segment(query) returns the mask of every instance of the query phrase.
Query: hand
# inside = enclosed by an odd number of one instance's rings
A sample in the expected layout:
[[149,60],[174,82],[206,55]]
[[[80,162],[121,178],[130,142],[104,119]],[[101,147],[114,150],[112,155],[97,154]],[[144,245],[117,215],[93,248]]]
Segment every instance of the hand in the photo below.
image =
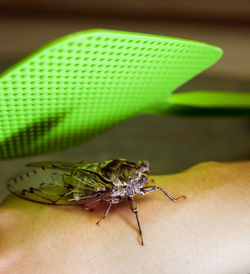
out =
[[26,201],[10,195],[0,208],[0,273],[174,273],[248,273],[250,269],[249,255],[250,251],[250,198],[250,162],[232,163],[221,163],[209,162],[198,165],[180,174],[161,176],[153,176],[156,183],[175,197],[186,195],[188,199],[180,199],[174,203],[159,191],[135,198],[137,204],[144,237],[144,246],[140,245],[137,225],[135,218],[126,201],[112,207],[108,217],[97,226],[96,221],[102,217],[106,206],[104,203],[93,212],[87,211],[78,206],[68,207],[47,206]]

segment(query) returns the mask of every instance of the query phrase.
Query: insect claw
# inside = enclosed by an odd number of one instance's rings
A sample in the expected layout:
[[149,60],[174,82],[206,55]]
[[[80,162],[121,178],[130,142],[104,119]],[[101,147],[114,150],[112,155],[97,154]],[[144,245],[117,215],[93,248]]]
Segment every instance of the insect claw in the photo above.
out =
[[99,225],[100,221],[101,221],[107,217],[105,216],[107,216],[112,205],[112,203],[109,203],[109,204],[105,212],[103,217],[98,221],[97,222],[96,224]]
[[102,218],[96,222],[96,225],[100,225],[100,222],[105,218]]

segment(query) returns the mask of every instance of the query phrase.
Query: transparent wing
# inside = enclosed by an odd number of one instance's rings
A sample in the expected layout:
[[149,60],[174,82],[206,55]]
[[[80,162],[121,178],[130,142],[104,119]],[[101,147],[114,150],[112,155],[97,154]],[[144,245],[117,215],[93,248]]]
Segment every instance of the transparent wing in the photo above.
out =
[[37,162],[29,163],[25,166],[30,167],[39,167],[43,169],[58,169],[62,170],[67,173],[68,171],[68,174],[71,174],[73,170],[77,168],[81,169],[95,173],[97,173],[101,175],[101,168],[102,168],[101,164],[105,162],[97,163],[99,162],[75,162],[55,161],[46,161],[44,162]]
[[[33,163],[28,166],[36,166],[9,179],[7,183],[7,187],[12,193],[21,198],[39,203],[57,205],[74,205],[86,203],[107,197],[110,193],[108,187],[105,187],[105,184],[102,184],[101,180],[98,176],[88,172],[80,171],[80,177],[77,173],[72,177],[72,169],[76,166],[75,163],[46,162],[45,162],[40,165],[42,163]],[[95,180],[99,179],[99,181]],[[40,166],[42,167],[35,167]]]

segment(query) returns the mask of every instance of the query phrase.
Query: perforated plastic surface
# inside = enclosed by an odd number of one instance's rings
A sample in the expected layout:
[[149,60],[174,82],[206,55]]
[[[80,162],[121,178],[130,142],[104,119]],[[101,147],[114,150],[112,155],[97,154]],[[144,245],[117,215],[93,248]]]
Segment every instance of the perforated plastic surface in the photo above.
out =
[[91,30],[73,34],[57,40],[46,46],[3,74],[0,80],[0,159],[48,152],[68,147],[88,139],[119,122],[132,116],[147,112],[155,112],[168,102],[168,96],[172,91],[210,66],[218,60],[222,54],[222,50],[217,47],[198,42],[158,36],[105,30]]

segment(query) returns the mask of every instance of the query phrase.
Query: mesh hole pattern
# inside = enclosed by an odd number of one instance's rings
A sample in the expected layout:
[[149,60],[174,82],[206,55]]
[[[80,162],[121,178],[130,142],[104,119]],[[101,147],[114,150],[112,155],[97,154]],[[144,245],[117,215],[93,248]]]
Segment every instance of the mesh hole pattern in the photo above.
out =
[[210,66],[220,58],[222,52],[219,48],[199,42],[159,36],[104,30],[90,30],[69,35],[53,42],[33,54],[3,74],[0,81],[0,159],[8,158],[48,152],[68,147],[88,139],[123,120],[150,110],[165,102],[172,91]]

